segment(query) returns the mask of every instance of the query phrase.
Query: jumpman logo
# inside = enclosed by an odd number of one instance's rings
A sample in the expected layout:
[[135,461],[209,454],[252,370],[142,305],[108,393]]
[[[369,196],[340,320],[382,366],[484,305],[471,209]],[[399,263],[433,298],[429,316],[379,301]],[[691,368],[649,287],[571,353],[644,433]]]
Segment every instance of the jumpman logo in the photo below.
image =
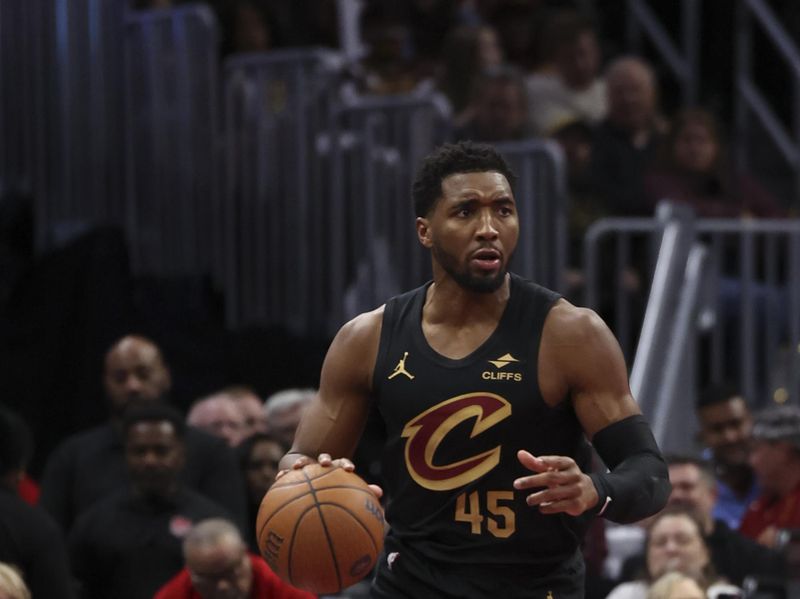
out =
[[386,378],[391,379],[401,374],[406,375],[410,380],[414,380],[415,376],[406,370],[405,363],[409,352],[405,351],[403,356],[395,367],[393,372]]

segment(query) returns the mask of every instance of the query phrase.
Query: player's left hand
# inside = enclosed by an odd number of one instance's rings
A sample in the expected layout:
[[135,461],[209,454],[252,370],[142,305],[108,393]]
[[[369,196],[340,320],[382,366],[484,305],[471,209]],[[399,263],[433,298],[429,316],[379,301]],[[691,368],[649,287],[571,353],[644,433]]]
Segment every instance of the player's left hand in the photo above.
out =
[[537,506],[542,514],[566,513],[573,516],[578,516],[596,505],[599,499],[597,491],[590,477],[581,471],[573,459],[565,456],[533,456],[529,451],[521,450],[516,454],[521,464],[537,474],[516,479],[513,484],[516,490],[533,489],[541,489],[527,496],[526,501],[529,506]]

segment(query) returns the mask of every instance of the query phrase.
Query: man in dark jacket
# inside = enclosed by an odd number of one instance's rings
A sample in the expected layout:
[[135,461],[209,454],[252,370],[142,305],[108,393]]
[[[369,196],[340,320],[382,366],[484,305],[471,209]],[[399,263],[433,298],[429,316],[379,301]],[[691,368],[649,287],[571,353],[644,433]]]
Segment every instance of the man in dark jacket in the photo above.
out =
[[67,599],[74,597],[65,548],[61,530],[46,512],[23,501],[16,492],[17,484],[24,471],[30,452],[31,443],[30,434],[26,424],[18,415],[4,408],[0,408],[0,562],[10,563],[19,569],[34,598]]
[[207,518],[228,516],[224,509],[183,484],[180,475],[185,462],[185,425],[181,415],[165,404],[154,403],[133,408],[126,413],[123,425],[125,458],[132,485],[97,502],[79,516],[68,539],[74,574],[82,585],[85,599],[135,599],[150,597],[184,566],[181,548],[183,539],[195,523]]
[[[141,336],[129,335],[116,342],[106,354],[103,381],[112,416],[107,423],[69,437],[50,457],[43,473],[41,503],[54,517],[66,533],[80,513],[100,499],[128,485],[129,480],[120,432],[123,414],[129,407],[163,400],[171,386],[171,376],[161,351],[154,342]],[[190,427],[186,433],[186,464],[181,475],[184,483],[227,509],[237,523],[244,522],[245,501],[241,476],[233,453],[222,440]]]

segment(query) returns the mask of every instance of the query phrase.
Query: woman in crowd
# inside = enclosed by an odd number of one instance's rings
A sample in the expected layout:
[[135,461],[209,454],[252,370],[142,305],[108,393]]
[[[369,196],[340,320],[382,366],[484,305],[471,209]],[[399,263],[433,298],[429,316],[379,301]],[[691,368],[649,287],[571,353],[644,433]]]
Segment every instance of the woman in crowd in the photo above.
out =
[[652,584],[666,574],[673,571],[694,578],[707,594],[714,594],[722,585],[727,590],[737,590],[720,579],[714,571],[710,559],[710,553],[702,533],[702,526],[693,514],[683,509],[668,508],[653,518],[648,528],[645,547],[646,569],[639,580],[620,584],[608,595],[608,599],[647,599]]
[[257,433],[242,441],[237,448],[237,452],[245,483],[248,508],[248,516],[246,534],[246,539],[249,549],[255,553],[260,553],[256,539],[256,517],[263,497],[274,481],[278,470],[278,462],[289,449],[269,433]]
[[470,99],[477,76],[485,70],[498,67],[503,63],[503,54],[495,30],[488,26],[480,26],[462,25],[448,32],[444,42],[441,68],[437,77],[437,87],[447,98],[451,106],[455,127],[463,126],[473,115],[469,109]]
[[742,217],[773,218],[783,216],[784,212],[773,197],[751,177],[733,169],[728,159],[717,122],[710,112],[700,109],[686,109],[676,116],[660,149],[657,165],[645,177],[645,197],[650,208],[654,209],[659,200],[667,199],[689,205],[698,217],[715,218],[735,218]]

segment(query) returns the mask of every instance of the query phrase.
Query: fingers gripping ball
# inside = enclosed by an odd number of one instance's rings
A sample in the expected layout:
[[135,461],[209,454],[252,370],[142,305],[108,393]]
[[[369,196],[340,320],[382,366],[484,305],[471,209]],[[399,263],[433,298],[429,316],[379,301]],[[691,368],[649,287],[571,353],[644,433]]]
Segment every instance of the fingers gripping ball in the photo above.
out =
[[324,467],[313,463],[300,470],[292,470],[275,482],[263,498],[257,517],[256,532],[261,553],[274,572],[285,581],[298,588],[319,594],[335,593],[354,584],[371,572],[383,547],[384,517],[382,509],[374,494],[360,477],[339,467]]

